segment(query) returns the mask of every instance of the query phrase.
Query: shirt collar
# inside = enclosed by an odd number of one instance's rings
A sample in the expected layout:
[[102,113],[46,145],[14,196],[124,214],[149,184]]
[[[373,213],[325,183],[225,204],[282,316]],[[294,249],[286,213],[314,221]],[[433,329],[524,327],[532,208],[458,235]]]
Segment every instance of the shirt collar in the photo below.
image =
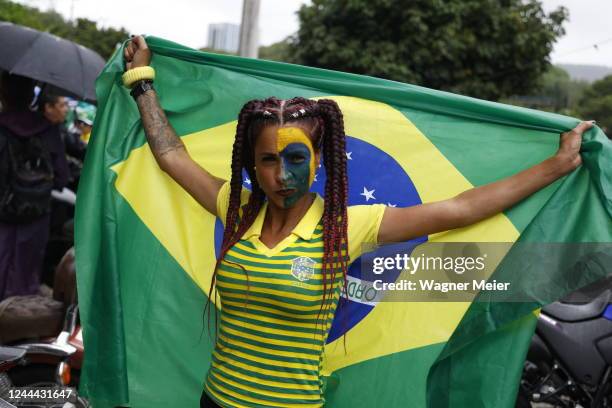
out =
[[[324,208],[324,202],[321,196],[317,192],[314,200],[310,207],[300,221],[294,228],[291,233],[305,240],[310,240],[314,231],[320,220],[323,214]],[[266,201],[263,205],[256,218],[250,227],[243,235],[242,239],[247,240],[253,237],[260,237],[264,219],[267,209],[268,202]]]

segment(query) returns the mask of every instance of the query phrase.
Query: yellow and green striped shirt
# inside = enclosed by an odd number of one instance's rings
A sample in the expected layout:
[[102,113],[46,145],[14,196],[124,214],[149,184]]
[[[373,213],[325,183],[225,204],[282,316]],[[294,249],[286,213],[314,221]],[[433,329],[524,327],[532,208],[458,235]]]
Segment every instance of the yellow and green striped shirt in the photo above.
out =
[[[204,385],[208,395],[222,407],[295,407],[306,408],[323,406],[321,367],[324,346],[340,294],[343,279],[340,275],[336,281],[332,297],[327,296],[325,308],[320,312],[324,292],[321,271],[323,252],[323,199],[317,194],[316,199],[290,235],[271,249],[259,240],[267,206],[264,205],[252,225],[238,242],[228,251],[218,270],[217,285],[221,302],[219,333],[213,354],[211,366]],[[361,243],[375,242],[385,206],[381,204],[350,206],[348,210],[349,262],[361,255]],[[224,222],[227,212],[230,188],[227,181],[220,190],[217,200],[217,214]],[[241,201],[246,204],[250,191],[243,189]],[[237,264],[245,268],[247,275]]]

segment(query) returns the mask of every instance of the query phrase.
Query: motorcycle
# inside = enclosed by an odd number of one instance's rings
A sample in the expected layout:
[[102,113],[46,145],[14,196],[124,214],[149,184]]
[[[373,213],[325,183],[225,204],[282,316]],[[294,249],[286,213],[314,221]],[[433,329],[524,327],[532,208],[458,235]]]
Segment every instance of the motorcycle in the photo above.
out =
[[[4,354],[5,360],[0,362],[0,401],[6,400],[12,387],[28,387],[40,390],[61,387],[77,387],[83,358],[83,350],[82,334],[78,316],[78,303],[76,293],[76,274],[74,262],[74,250],[72,247],[64,256],[57,268],[53,288],[53,299],[42,295],[20,296],[11,297],[0,302],[0,359]],[[42,401],[18,406],[31,408],[46,407],[63,407],[67,406]],[[89,407],[89,403],[75,392],[76,397],[69,407],[84,408]]]
[[612,407],[612,286],[608,280],[605,284],[599,283],[543,308],[539,316],[535,332],[525,362],[516,405],[517,408],[532,407],[533,402],[539,407],[603,408]]

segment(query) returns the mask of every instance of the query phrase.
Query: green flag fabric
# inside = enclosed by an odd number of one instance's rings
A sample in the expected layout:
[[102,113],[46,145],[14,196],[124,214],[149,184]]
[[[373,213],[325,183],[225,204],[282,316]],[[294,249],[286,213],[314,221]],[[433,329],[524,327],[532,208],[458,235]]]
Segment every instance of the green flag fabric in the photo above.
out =
[[[197,407],[213,346],[203,313],[223,226],[157,167],[146,141],[137,107],[121,81],[124,66],[120,50],[110,60],[97,81],[98,111],[79,189],[76,222],[76,248],[79,296],[85,351],[80,390],[98,407]],[[349,179],[349,204],[382,203],[391,206],[406,206],[446,199],[472,188],[509,176],[551,157],[558,147],[560,133],[576,126],[578,119],[489,102],[375,78],[294,65],[199,52],[158,38],[148,37],[161,105],[194,159],[215,175],[229,180],[231,151],[238,111],[249,99],[302,97],[335,99],[345,117]],[[564,254],[552,252],[542,264],[519,264],[509,254],[494,272],[532,294],[526,302],[378,302],[366,300],[357,262],[349,270],[348,289],[336,312],[346,317],[343,324],[334,322],[326,347],[324,362],[326,407],[386,407],[513,407],[526,350],[535,326],[537,308],[607,274],[600,262],[587,263],[578,277],[571,269],[559,267]],[[420,242],[612,243],[612,144],[599,128],[592,128],[583,136],[583,166],[508,210],[472,226],[421,238]],[[593,251],[581,255],[606,258],[610,253]],[[323,192],[320,179],[312,188]]]

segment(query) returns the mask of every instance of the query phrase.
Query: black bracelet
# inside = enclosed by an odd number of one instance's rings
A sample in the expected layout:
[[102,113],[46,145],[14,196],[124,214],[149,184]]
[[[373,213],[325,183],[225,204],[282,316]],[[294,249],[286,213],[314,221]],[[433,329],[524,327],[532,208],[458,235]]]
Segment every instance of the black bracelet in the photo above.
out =
[[130,92],[130,95],[135,99],[133,100],[137,100],[138,97],[144,93],[149,90],[154,90],[153,85],[153,81],[151,80],[140,80],[135,84]]

